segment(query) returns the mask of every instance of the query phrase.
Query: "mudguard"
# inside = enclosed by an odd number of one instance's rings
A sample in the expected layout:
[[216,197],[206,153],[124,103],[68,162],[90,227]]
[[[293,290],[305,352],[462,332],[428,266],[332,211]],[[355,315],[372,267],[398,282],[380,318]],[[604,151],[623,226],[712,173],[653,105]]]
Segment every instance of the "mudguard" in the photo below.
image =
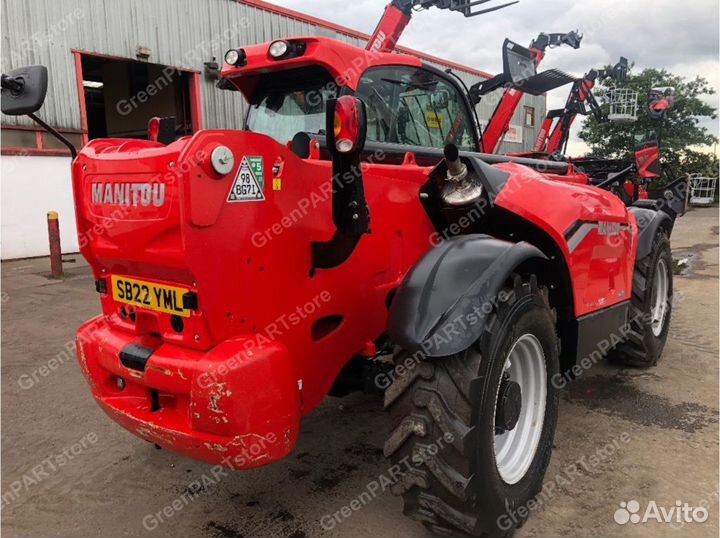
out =
[[665,202],[661,209],[669,215],[674,220],[678,216],[682,216],[686,211],[690,193],[690,180],[688,176],[683,176],[668,184],[663,191],[663,195]]
[[673,224],[677,217],[684,215],[688,202],[690,192],[689,177],[685,176],[677,179],[670,183],[657,195],[648,199],[642,199],[638,200],[632,204],[633,206],[651,209],[664,212],[669,216]]
[[545,255],[537,248],[525,242],[513,243],[485,235],[475,234],[451,238],[426,253],[407,275],[395,295],[390,309],[388,332],[394,342],[412,353],[419,352],[431,357],[446,356],[463,351],[478,339],[483,329],[486,316],[491,312],[493,303],[509,274],[523,262],[532,258],[546,259]]
[[668,234],[672,231],[673,221],[666,212],[646,207],[634,206],[630,206],[628,209],[636,218],[638,229],[638,245],[636,253],[636,260],[643,259],[651,253],[654,238],[661,226],[667,230]]

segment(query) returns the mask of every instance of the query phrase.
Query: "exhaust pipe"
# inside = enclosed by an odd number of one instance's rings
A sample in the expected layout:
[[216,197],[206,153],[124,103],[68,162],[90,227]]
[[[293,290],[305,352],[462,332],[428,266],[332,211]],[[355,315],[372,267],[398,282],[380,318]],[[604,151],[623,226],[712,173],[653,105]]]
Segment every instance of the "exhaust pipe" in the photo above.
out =
[[473,174],[469,172],[466,164],[460,159],[458,147],[453,144],[447,144],[444,149],[444,160],[447,170],[445,180],[445,185],[442,192],[442,199],[447,205],[454,206],[463,206],[475,202],[482,194],[482,186],[477,178]]

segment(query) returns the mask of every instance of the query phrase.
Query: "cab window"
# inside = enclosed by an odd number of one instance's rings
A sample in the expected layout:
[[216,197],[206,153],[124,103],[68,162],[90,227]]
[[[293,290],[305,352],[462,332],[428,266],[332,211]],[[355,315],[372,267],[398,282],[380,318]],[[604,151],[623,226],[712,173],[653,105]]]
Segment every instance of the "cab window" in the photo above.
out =
[[326,105],[328,100],[337,96],[338,89],[329,73],[322,68],[308,67],[267,74],[262,77],[251,100],[246,121],[246,130],[267,135],[284,145],[299,132],[314,134],[324,134],[326,125]]
[[369,69],[360,79],[356,95],[365,101],[367,109],[367,140],[369,141],[438,148],[442,148],[448,143],[453,143],[463,150],[476,150],[471,120],[465,101],[455,86],[442,77],[428,70],[397,66],[386,66]]

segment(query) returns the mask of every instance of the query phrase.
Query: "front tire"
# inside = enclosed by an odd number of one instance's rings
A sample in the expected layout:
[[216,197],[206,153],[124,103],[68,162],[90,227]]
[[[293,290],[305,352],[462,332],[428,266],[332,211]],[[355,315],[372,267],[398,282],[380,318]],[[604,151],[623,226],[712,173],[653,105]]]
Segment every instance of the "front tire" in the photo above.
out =
[[630,311],[629,330],[626,341],[618,344],[608,357],[611,361],[625,365],[639,367],[648,367],[656,365],[662,353],[667,340],[672,310],[673,285],[672,259],[670,241],[662,230],[655,236],[651,253],[644,258],[636,261],[633,280],[633,291]]
[[395,359],[406,366],[385,393],[385,407],[391,414],[393,428],[384,448],[385,454],[401,473],[391,490],[404,498],[404,514],[421,522],[433,532],[447,536],[508,537],[526,520],[528,504],[540,491],[551,453],[557,418],[558,392],[551,381],[559,371],[558,344],[553,313],[548,303],[547,290],[538,287],[534,276],[524,280],[513,275],[513,282],[500,293],[479,340],[470,349],[449,357],[419,360],[408,369],[408,353],[402,353]]

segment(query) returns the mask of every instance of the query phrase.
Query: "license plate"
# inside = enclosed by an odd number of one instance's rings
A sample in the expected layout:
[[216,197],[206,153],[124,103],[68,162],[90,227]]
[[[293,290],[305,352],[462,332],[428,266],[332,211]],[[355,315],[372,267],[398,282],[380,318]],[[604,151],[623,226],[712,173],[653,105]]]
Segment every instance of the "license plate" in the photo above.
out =
[[186,317],[190,317],[190,310],[183,309],[183,296],[190,290],[183,288],[170,286],[114,275],[111,278],[113,299],[116,301],[160,312]]

